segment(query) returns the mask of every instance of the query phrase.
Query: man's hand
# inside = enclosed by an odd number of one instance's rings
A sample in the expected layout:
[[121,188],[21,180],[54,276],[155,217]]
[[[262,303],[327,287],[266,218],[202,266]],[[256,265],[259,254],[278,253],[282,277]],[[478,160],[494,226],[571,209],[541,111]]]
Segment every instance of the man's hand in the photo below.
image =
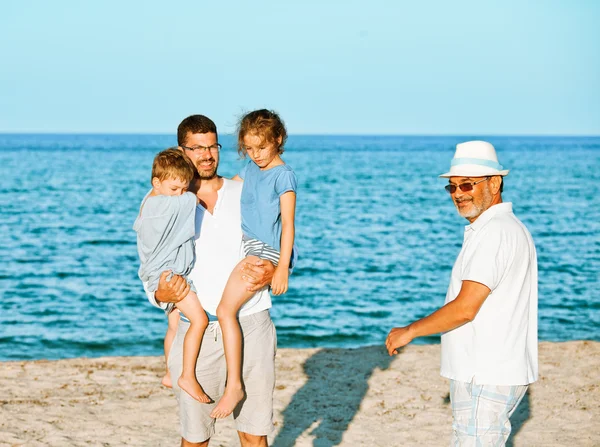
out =
[[242,277],[248,284],[247,291],[255,292],[270,284],[274,274],[275,268],[270,261],[260,259],[255,262],[245,262],[242,266]]
[[178,275],[173,275],[169,282],[166,279],[171,272],[169,271],[164,271],[160,277],[158,287],[155,293],[155,299],[160,302],[165,302],[176,303],[184,299],[190,291],[190,286],[184,278]]
[[271,286],[273,295],[280,295],[286,293],[288,289],[288,282],[289,270],[281,268],[276,268],[272,280]]
[[398,353],[398,348],[402,347],[406,345],[411,342],[414,338],[410,329],[410,325],[405,327],[401,327],[393,328],[389,333],[386,340],[386,347],[390,356]]

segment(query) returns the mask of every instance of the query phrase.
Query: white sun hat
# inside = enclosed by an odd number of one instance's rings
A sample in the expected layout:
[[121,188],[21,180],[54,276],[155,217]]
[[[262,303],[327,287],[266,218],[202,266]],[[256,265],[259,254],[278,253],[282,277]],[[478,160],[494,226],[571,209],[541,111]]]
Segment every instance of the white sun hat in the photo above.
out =
[[503,176],[508,174],[510,170],[504,170],[502,165],[499,164],[495,149],[493,145],[484,141],[469,141],[463,143],[457,144],[455,153],[451,163],[450,171],[439,176],[444,178],[455,177],[482,177],[498,175]]

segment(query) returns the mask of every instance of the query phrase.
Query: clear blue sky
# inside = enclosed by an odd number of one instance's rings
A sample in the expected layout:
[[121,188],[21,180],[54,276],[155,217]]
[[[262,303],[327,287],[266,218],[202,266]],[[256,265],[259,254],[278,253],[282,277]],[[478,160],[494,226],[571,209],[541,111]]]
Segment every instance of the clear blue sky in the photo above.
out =
[[180,120],[191,113],[203,113],[214,119],[221,131],[232,132],[240,112],[265,107],[280,111],[291,133],[344,134],[600,134],[600,1],[394,1],[366,0],[238,1],[23,1],[0,2],[0,132],[112,132],[173,133]]

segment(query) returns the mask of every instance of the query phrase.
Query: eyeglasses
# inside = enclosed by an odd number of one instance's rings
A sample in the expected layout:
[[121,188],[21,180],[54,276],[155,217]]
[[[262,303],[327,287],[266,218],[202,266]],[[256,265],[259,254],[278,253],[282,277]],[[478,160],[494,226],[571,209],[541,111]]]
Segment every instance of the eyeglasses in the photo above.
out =
[[222,147],[222,145],[218,143],[217,143],[210,146],[199,146],[189,147],[181,145],[182,148],[196,153],[202,153],[207,150],[213,153],[215,153],[219,152]]
[[483,179],[476,182],[470,183],[463,183],[459,185],[457,185],[449,184],[445,186],[445,190],[450,194],[454,194],[459,187],[462,192],[467,192],[472,190],[474,186],[490,179],[490,177],[487,177]]

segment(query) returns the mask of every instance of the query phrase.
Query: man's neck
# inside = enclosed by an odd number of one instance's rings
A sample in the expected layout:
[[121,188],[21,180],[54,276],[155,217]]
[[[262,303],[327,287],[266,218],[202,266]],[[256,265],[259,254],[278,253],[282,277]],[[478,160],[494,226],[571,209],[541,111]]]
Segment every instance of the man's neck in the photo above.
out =
[[221,176],[216,176],[210,179],[201,179],[199,189],[197,194],[209,194],[218,191],[223,186],[224,180]]
[[479,215],[472,219],[468,218],[470,224],[472,224],[479,218],[481,214],[486,211],[492,207],[498,204],[502,203],[502,199],[501,195],[497,195],[493,200],[490,206],[487,208]]
[[224,183],[224,179],[218,175],[213,178],[209,179],[202,179],[200,182],[200,186],[196,194],[196,195],[199,200],[199,204],[205,208],[210,214],[214,214],[214,210],[217,200],[218,196],[218,192],[222,187]]

